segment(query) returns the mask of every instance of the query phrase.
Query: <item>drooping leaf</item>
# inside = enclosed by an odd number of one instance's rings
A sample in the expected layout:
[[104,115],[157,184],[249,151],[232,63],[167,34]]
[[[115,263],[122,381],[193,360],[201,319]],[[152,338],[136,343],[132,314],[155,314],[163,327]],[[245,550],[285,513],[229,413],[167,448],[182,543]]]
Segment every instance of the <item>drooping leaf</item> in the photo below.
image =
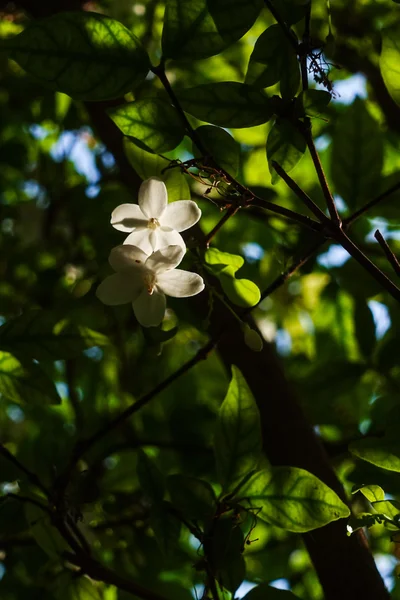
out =
[[399,515],[399,507],[397,501],[381,500],[379,501],[371,502],[373,507],[379,514],[383,514],[386,517],[390,519],[396,519]]
[[288,590],[282,590],[271,586],[265,582],[255,587],[243,597],[243,600],[298,600],[298,596],[297,596],[292,592]]
[[165,484],[164,477],[154,460],[150,459],[144,451],[140,451],[138,456],[137,467],[137,473],[141,488],[153,503],[157,504],[162,502],[165,490]]
[[380,58],[380,68],[383,79],[387,89],[394,101],[400,106],[400,28],[398,24],[382,30],[382,46]]
[[144,80],[150,68],[148,56],[137,38],[122,24],[101,14],[82,11],[58,14],[45,19],[29,21],[25,30],[17,36],[3,40],[0,49],[10,52],[13,59],[32,76],[51,89],[63,92],[76,99],[91,100],[104,100],[118,97],[132,89]]
[[323,113],[329,103],[331,99],[331,94],[323,90],[309,89],[301,92],[298,98],[298,101],[301,113],[300,114],[312,117],[316,117]]
[[268,471],[263,471],[255,474],[248,480],[240,491],[241,498],[248,500],[252,506],[260,508],[259,516],[273,525],[295,532],[306,532],[323,526],[331,522],[348,516],[350,512],[348,508],[340,499],[334,491],[312,474],[300,468],[288,467],[273,467]]
[[350,208],[355,208],[373,196],[380,184],[380,177],[383,161],[383,141],[380,129],[378,124],[369,113],[363,100],[357,97],[352,105],[347,108],[337,121],[333,138],[331,157],[331,174],[336,192],[343,198]]
[[214,438],[214,448],[216,459],[217,473],[225,491],[233,490],[247,476],[258,467],[262,448],[260,418],[258,408],[251,392],[242,374],[236,366],[232,366],[232,379],[225,398],[220,408]]
[[244,548],[244,538],[242,530],[234,520],[228,517],[218,519],[213,528],[213,533],[208,550],[209,557],[213,570],[220,585],[233,594],[243,581],[246,572],[244,560],[242,555]]
[[349,449],[354,455],[361,459],[387,470],[391,471],[400,472],[400,444],[396,439],[390,438],[378,438],[370,437],[350,443]]
[[270,131],[268,136],[266,148],[269,167],[271,175],[271,183],[275,184],[280,181],[280,177],[272,165],[273,161],[277,162],[288,174],[296,165],[302,157],[306,148],[306,142],[304,137],[292,123],[286,119],[278,119]]
[[125,152],[130,163],[138,174],[144,180],[156,176],[163,180],[167,188],[169,201],[182,200],[191,199],[190,189],[185,176],[178,167],[176,167],[165,170],[170,164],[168,160],[156,154],[146,151],[138,146],[128,138],[124,138],[124,146]]
[[167,501],[162,501],[162,502],[153,506],[150,515],[150,523],[157,541],[161,550],[165,557],[170,557],[177,546],[181,529],[181,524],[178,518],[173,515],[169,509],[173,507]]
[[84,350],[96,346],[105,346],[108,342],[107,338],[103,335],[70,318],[66,317],[55,311],[30,310],[17,317],[9,320],[0,327],[0,348],[31,358],[54,361],[60,359],[67,359],[76,357]]
[[272,116],[273,112],[270,100],[263,92],[245,84],[234,82],[217,82],[219,83],[205,84],[179,91],[179,100],[184,110],[199,119],[222,127],[241,128],[250,127],[268,122]]
[[154,98],[145,98],[128,103],[108,111],[110,116],[123,133],[131,138],[140,147],[147,151],[151,151],[155,153],[162,153],[174,149],[183,139],[185,132],[184,128],[177,112],[172,106],[162,99]]
[[[209,125],[205,125],[197,128],[196,132],[205,147],[218,164],[220,166],[234,177],[237,173],[239,168],[240,154],[240,148],[237,142],[228,132],[223,129]],[[194,156],[201,156],[194,142],[192,147]]]
[[384,500],[385,496],[384,491],[380,486],[376,485],[370,485],[358,487],[355,491],[359,491],[366,497],[369,502],[372,502]]
[[[169,0],[166,7],[162,37],[162,45],[164,57],[184,60],[205,58],[219,53],[244,35],[254,22],[262,8],[262,0],[251,0],[244,5],[240,0],[175,0]],[[228,13],[230,18],[225,18]]]
[[50,521],[49,515],[38,506],[29,502],[25,503],[25,516],[33,536],[37,543],[44,551],[49,556],[53,558],[60,558],[63,552],[72,550],[59,532]]
[[269,27],[258,39],[254,47],[250,60],[248,70],[246,74],[245,83],[258,88],[263,88],[268,87],[280,82],[282,97],[293,97],[297,91],[300,81],[300,71],[296,51],[284,33],[280,25],[276,24]]
[[209,270],[219,279],[224,292],[232,303],[242,307],[248,307],[256,305],[259,301],[261,296],[258,286],[252,281],[245,279],[237,279],[235,276],[236,271],[243,265],[244,261],[242,257],[228,253],[222,252],[215,248],[209,248],[205,254],[205,260]]
[[173,505],[183,514],[185,518],[197,520],[204,520],[212,517],[216,509],[216,500],[214,492],[211,486],[208,482],[192,477],[176,474],[168,477],[167,482],[167,486],[171,499]]
[[40,405],[49,404],[57,404],[61,401],[53,382],[40,367],[36,363],[29,361],[21,361],[10,353],[0,351],[0,393],[11,402],[22,403],[28,403]]

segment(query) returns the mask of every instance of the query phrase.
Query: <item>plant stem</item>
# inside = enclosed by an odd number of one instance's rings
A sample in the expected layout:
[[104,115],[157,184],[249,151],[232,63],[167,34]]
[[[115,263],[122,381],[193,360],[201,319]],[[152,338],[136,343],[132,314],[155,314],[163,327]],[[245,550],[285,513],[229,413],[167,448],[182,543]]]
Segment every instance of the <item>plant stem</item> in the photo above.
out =
[[392,194],[400,189],[400,181],[399,181],[384,192],[378,196],[368,202],[362,207],[356,211],[346,219],[344,219],[343,224],[345,226],[349,226],[357,219],[364,214],[370,209]]
[[264,2],[274,18],[281,27],[285,35],[295,50],[298,51],[298,42],[297,38],[290,28],[286,23],[281,17],[279,13],[274,6],[271,0],[264,0]]
[[400,277],[400,264],[397,258],[394,254],[390,248],[388,244],[379,230],[376,230],[374,236],[380,245],[384,252],[388,260],[396,274]]

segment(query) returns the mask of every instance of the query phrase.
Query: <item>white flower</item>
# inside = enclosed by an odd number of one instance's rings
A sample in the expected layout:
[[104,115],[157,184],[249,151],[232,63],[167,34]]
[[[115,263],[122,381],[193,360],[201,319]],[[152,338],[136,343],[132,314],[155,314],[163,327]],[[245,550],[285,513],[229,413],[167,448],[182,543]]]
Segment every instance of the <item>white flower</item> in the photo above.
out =
[[131,245],[121,245],[112,249],[108,260],[116,272],[104,280],[97,289],[96,295],[106,305],[118,305],[132,302],[134,313],[139,323],[145,327],[156,326],[160,324],[164,316],[166,304],[165,295],[176,297],[188,297],[200,293],[204,288],[204,281],[198,274],[181,270],[174,270],[181,261],[185,252],[180,246],[173,245],[157,251],[149,256],[138,247]]
[[180,200],[168,204],[168,197],[166,185],[159,179],[153,177],[141,183],[138,199],[139,204],[122,204],[113,211],[111,218],[111,223],[117,230],[130,233],[123,244],[135,245],[149,254],[153,251],[172,245],[178,245],[186,248],[184,241],[179,232],[183,231],[193,226],[200,218],[201,212],[196,203],[190,200]]

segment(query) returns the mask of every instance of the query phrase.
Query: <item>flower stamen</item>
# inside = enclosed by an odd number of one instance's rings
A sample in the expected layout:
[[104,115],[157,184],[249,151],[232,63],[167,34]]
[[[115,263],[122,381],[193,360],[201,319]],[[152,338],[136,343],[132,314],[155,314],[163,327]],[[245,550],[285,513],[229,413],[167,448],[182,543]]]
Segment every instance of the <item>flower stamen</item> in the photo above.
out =
[[147,226],[149,229],[156,230],[160,225],[160,224],[157,218],[150,218],[148,222]]

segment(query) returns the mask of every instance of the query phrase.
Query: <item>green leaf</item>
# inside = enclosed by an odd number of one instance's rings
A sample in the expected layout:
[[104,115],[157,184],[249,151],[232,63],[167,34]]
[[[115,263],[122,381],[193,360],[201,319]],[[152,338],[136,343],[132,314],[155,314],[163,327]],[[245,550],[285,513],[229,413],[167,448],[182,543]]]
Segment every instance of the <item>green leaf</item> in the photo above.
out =
[[99,14],[82,11],[58,14],[42,20],[31,20],[24,31],[13,38],[8,38],[2,41],[0,48],[11,52],[11,57],[31,75],[44,85],[54,90],[63,92],[76,99],[97,101],[120,97],[134,88],[145,79],[150,67],[149,58],[136,37],[119,22]]
[[245,128],[266,123],[274,115],[269,97],[261,91],[245,84],[234,82],[217,82],[219,83],[205,84],[179,91],[179,100],[185,111],[199,119],[222,127],[239,128]]
[[382,30],[382,46],[379,65],[384,82],[389,93],[395,102],[400,106],[400,26],[397,24],[393,26]]
[[56,311],[31,310],[19,316],[9,320],[0,327],[0,348],[31,358],[50,361],[73,358],[79,355],[84,350],[96,346],[104,346],[108,344],[108,339],[103,335],[69,318],[62,317]]
[[26,403],[39,405],[46,404],[56,404],[60,403],[60,399],[53,383],[43,370],[35,363],[28,361],[21,361],[10,353],[0,351],[0,393],[11,402],[22,403]]
[[181,528],[180,520],[171,514],[170,507],[171,507],[170,503],[164,501],[153,506],[150,513],[150,523],[157,541],[162,552],[165,557],[170,557],[172,552],[174,551],[178,544]]
[[268,136],[266,148],[269,167],[271,175],[271,180],[272,184],[276,184],[281,178],[272,166],[272,161],[276,162],[288,173],[293,169],[302,157],[306,148],[306,142],[304,137],[291,122],[285,119],[278,119],[270,131]]
[[25,503],[25,516],[31,531],[31,532],[37,543],[44,551],[47,555],[53,558],[60,558],[63,552],[70,551],[69,546],[55,527],[51,524],[49,515],[38,506],[29,502]]
[[137,468],[137,474],[141,488],[148,496],[151,501],[155,503],[161,503],[163,499],[165,491],[165,487],[164,476],[156,465],[154,460],[150,459],[144,451],[140,450],[138,455]]
[[352,105],[346,108],[344,113],[337,120],[332,143],[331,162],[331,174],[336,192],[343,198],[350,208],[354,208],[362,204],[373,196],[375,191],[379,188],[381,171],[383,162],[383,140],[379,125],[370,115],[363,100],[357,97]]
[[178,167],[176,167],[165,170],[170,164],[170,161],[158,155],[144,150],[140,148],[133,142],[127,138],[124,138],[124,146],[125,152],[130,163],[143,180],[156,176],[163,180],[167,188],[169,202],[180,200],[191,199],[190,189],[185,176]]
[[248,70],[246,74],[245,83],[258,88],[265,88],[281,82],[281,91],[282,97],[290,97],[294,96],[298,88],[300,81],[300,70],[296,52],[279,25],[276,24],[271,26],[263,32],[257,41],[250,59]]
[[331,99],[331,95],[328,91],[309,89],[302,92],[301,93],[298,98],[298,102],[301,109],[300,116],[307,115],[305,116],[316,117],[323,113],[328,105]]
[[377,523],[382,523],[381,515],[374,514],[368,513],[362,513],[355,516],[351,515],[347,524],[347,535],[350,535],[362,528],[367,527],[371,527]]
[[296,23],[304,17],[306,12],[306,8],[309,3],[309,0],[280,0],[278,7],[279,13],[282,19],[286,24],[291,25]]
[[255,587],[243,597],[243,600],[294,600],[298,599],[298,596],[294,595],[291,591],[278,589],[271,586],[265,582]]
[[166,7],[162,37],[162,47],[164,57],[184,60],[205,58],[217,54],[239,39],[250,29],[261,10],[263,5],[262,0],[250,0],[244,4],[241,0],[212,0],[212,2],[205,0],[168,0]]
[[208,548],[209,558],[213,570],[220,585],[233,594],[243,581],[246,572],[244,560],[242,555],[244,548],[244,537],[241,529],[235,520],[228,517],[218,519],[213,527],[212,537],[210,541],[210,547]]
[[219,274],[219,279],[224,292],[231,302],[238,306],[245,308],[255,306],[260,301],[261,295],[259,288],[255,283],[247,279],[236,279],[234,271],[231,267],[227,267]]
[[356,337],[362,354],[366,359],[369,359],[376,345],[375,324],[372,313],[367,303],[364,298],[357,298],[355,302],[354,320]]
[[348,516],[350,512],[348,508],[340,499],[334,491],[312,474],[300,468],[288,467],[272,467],[269,472],[264,471],[254,474],[240,491],[241,498],[248,500],[253,507],[261,508],[259,516],[271,524],[293,532],[306,532],[323,526],[331,522]]
[[262,447],[260,417],[257,405],[243,376],[236,366],[232,366],[232,378],[225,398],[220,408],[214,438],[214,447],[218,477],[220,482],[223,486],[225,492],[234,490],[252,471],[258,468]]
[[370,438],[359,440],[351,443],[349,449],[354,455],[361,459],[374,465],[390,471],[400,472],[400,442],[393,439],[368,437]]
[[[206,149],[215,160],[219,166],[235,177],[239,169],[240,155],[240,146],[232,136],[228,132],[223,129],[209,125],[205,125],[197,128],[196,132]],[[192,145],[192,151],[195,157],[201,157],[201,154],[194,143]]]
[[398,507],[395,502],[392,502],[388,500],[383,500],[379,501],[371,502],[373,507],[379,514],[383,514],[386,517],[390,519],[396,519],[400,512]]
[[163,100],[156,98],[146,98],[128,103],[108,111],[109,115],[119,128],[125,135],[130,136],[137,145],[147,151],[151,151],[155,153],[162,153],[173,149],[179,145],[185,135],[185,131],[177,112],[170,104]]
[[367,486],[363,486],[354,491],[359,491],[366,497],[369,502],[372,502],[384,500],[385,496],[384,491],[380,486],[376,485],[369,485]]
[[169,476],[167,480],[167,486],[171,499],[172,503],[186,518],[196,520],[205,520],[210,518],[214,515],[216,508],[216,500],[214,492],[209,483],[200,479],[177,474]]
[[96,584],[86,576],[69,573],[61,573],[54,581],[53,593],[56,600],[103,600],[104,596],[103,595],[98,587],[99,584]]
[[206,264],[212,267],[212,271],[217,275],[219,273],[228,266],[235,272],[241,268],[244,263],[244,258],[240,256],[221,251],[214,247],[207,249],[205,256],[205,260]]

